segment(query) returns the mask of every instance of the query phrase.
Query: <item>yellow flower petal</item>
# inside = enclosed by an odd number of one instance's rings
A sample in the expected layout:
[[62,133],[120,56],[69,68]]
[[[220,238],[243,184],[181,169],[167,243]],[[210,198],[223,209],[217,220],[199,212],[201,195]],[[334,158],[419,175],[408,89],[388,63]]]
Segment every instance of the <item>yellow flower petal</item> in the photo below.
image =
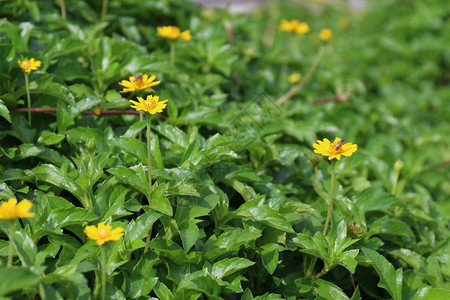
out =
[[7,201],[3,201],[0,205],[0,219],[4,219],[11,220],[19,218],[26,218],[33,217],[36,215],[33,213],[27,211],[34,205],[30,201],[25,199],[20,202],[17,205],[17,201],[15,198],[11,198]]
[[[352,143],[348,143],[337,136],[332,144],[326,137],[323,141],[317,140],[317,144],[313,144],[314,152],[328,157],[329,160],[335,159],[340,160],[341,156],[345,156],[350,157],[357,149],[357,145]],[[339,145],[340,142],[343,145]]]
[[164,111],[163,110],[167,104],[164,104],[169,100],[166,100],[159,102],[159,96],[154,96],[148,95],[146,99],[145,100],[141,97],[137,97],[138,102],[131,100],[128,101],[133,104],[131,107],[134,108],[139,111],[144,111],[149,113],[153,115],[153,114]]
[[120,239],[124,234],[123,232],[124,228],[118,227],[112,231],[112,225],[106,225],[103,223],[98,223],[97,227],[93,225],[87,226],[85,227],[84,231],[88,238],[95,240],[98,245],[102,245],[107,242],[110,241],[116,241]]

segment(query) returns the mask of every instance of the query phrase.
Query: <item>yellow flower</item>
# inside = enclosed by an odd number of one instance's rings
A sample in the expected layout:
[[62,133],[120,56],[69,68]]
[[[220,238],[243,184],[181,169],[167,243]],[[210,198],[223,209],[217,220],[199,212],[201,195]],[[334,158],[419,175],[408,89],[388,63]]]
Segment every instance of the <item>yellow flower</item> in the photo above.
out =
[[162,27],[157,27],[157,35],[162,37],[174,40],[180,37],[180,30],[178,27],[174,26],[160,26]]
[[23,72],[29,73],[33,70],[37,70],[41,65],[41,61],[35,61],[35,59],[33,58],[29,59],[31,60],[26,59],[22,61],[18,59],[18,63],[20,67],[25,71]]
[[190,41],[191,39],[191,34],[190,30],[186,30],[186,31],[181,32],[179,36],[179,38],[185,41]]
[[129,81],[125,80],[122,80],[119,84],[125,87],[120,93],[133,92],[131,91],[142,90],[147,89],[153,92],[155,92],[151,87],[155,86],[161,83],[159,82],[161,81],[155,81],[153,80],[157,77],[153,74],[150,78],[147,74],[140,74],[138,75],[129,77]]
[[341,156],[351,156],[357,149],[357,144],[348,143],[343,139],[336,137],[332,144],[327,138],[323,139],[323,141],[317,140],[317,144],[313,144],[314,149],[315,147],[314,153],[320,154],[324,156],[328,156],[328,159],[331,160],[335,158],[340,161]]
[[136,109],[137,110],[145,111],[153,115],[154,114],[160,112],[164,111],[163,110],[167,105],[168,104],[164,104],[169,100],[166,100],[159,102],[159,96],[154,96],[148,95],[146,99],[145,100],[141,97],[137,97],[138,103],[137,101],[129,100],[133,105],[131,105],[131,107]]
[[350,23],[349,19],[345,17],[341,17],[340,19],[339,17],[338,23],[339,27],[343,29],[347,29],[350,25]]
[[34,205],[30,201],[25,199],[21,201],[17,204],[17,200],[15,198],[11,198],[7,201],[3,201],[0,206],[0,219],[12,220],[18,218],[25,218],[34,217],[35,214],[27,211]]
[[298,34],[306,34],[310,29],[309,25],[305,22],[302,22],[300,23],[296,26],[295,31]]
[[284,19],[280,22],[279,26],[279,30],[282,31],[287,32],[291,32],[295,31],[299,24],[302,24],[297,20],[295,19],[288,21]]
[[320,40],[324,41],[328,41],[332,39],[333,35],[332,31],[329,29],[322,29],[319,34],[319,36]]
[[113,230],[111,225],[106,225],[103,223],[98,223],[98,227],[94,226],[95,225],[87,226],[85,227],[84,232],[87,236],[89,238],[96,241],[98,245],[102,245],[107,242],[110,241],[116,241],[120,239],[124,234],[124,232],[123,234],[124,229],[120,227],[118,227]]
[[296,83],[300,81],[302,77],[300,74],[296,73],[289,75],[288,78],[288,82],[292,84]]

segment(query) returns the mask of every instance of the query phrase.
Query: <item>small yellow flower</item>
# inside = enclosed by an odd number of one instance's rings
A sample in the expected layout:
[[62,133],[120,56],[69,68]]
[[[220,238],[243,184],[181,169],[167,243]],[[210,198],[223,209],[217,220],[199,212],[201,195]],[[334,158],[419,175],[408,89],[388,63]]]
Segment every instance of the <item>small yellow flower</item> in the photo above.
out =
[[288,82],[292,84],[296,83],[300,81],[302,77],[301,75],[297,73],[294,73],[288,76]]
[[17,200],[15,198],[11,198],[7,201],[3,201],[0,206],[0,219],[13,220],[13,219],[34,217],[36,215],[33,213],[27,211],[34,205],[30,201],[25,199],[21,201],[17,204]]
[[149,113],[153,115],[154,114],[162,112],[163,110],[167,105],[168,104],[164,104],[169,100],[166,100],[159,102],[159,96],[154,96],[148,95],[146,99],[145,100],[141,97],[137,97],[138,103],[137,101],[129,100],[133,105],[130,107],[134,108],[139,111],[144,111]]
[[191,34],[190,30],[186,30],[186,31],[181,32],[179,36],[179,38],[185,41],[190,41],[191,39]]
[[105,224],[101,222],[102,223],[98,223],[98,227],[94,226],[95,225],[87,226],[85,227],[84,232],[87,236],[89,238],[96,241],[98,245],[102,245],[107,242],[110,241],[116,241],[120,239],[124,234],[124,232],[123,234],[124,229],[120,227],[118,227],[113,230],[111,225],[105,225]]
[[341,17],[340,19],[339,17],[338,23],[339,27],[343,29],[347,29],[350,25],[350,23],[349,19],[345,17]]
[[281,31],[288,32],[294,32],[299,25],[300,23],[299,21],[295,19],[288,21],[284,19],[280,22],[279,26],[279,30]]
[[20,67],[25,71],[23,72],[29,73],[33,70],[37,70],[41,65],[41,61],[35,61],[35,59],[33,58],[29,59],[31,60],[26,59],[22,61],[18,59],[18,63]]
[[161,83],[159,82],[161,81],[154,81],[156,77],[157,76],[153,75],[150,77],[146,74],[140,74],[138,75],[129,77],[129,81],[125,80],[122,80],[119,84],[125,87],[120,93],[133,92],[131,91],[142,90],[147,89],[153,92],[155,92],[151,87],[155,86]]
[[176,26],[159,26],[161,27],[157,27],[157,35],[162,37],[174,40],[180,37],[180,29]]
[[315,147],[314,153],[320,154],[324,156],[328,156],[328,159],[331,160],[335,158],[340,161],[341,156],[351,156],[357,149],[357,144],[343,142],[341,138],[336,137],[332,144],[327,138],[323,139],[323,141],[317,140],[317,144],[313,144],[314,149]]
[[332,31],[329,29],[322,29],[319,34],[319,39],[326,42],[327,41],[331,40],[333,36],[333,35]]
[[305,22],[302,22],[300,23],[296,26],[295,31],[296,33],[301,35],[305,34],[310,31],[310,29],[309,25]]

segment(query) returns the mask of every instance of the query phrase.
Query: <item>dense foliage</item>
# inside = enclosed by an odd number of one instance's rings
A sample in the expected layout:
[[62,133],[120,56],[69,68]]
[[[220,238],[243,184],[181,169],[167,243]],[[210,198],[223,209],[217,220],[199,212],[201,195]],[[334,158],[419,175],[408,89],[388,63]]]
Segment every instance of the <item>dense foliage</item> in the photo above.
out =
[[[9,198],[30,199],[35,216],[14,221],[13,268],[6,267],[9,248],[8,221],[0,220],[0,298],[88,299],[100,295],[101,248],[83,232],[86,226],[101,222],[126,229],[123,238],[102,245],[107,251],[107,299],[443,299],[450,299],[450,243],[449,236],[450,196],[449,81],[450,57],[448,43],[450,7],[446,0],[420,1],[368,1],[366,11],[353,11],[344,5],[330,5],[325,1],[275,1],[251,14],[232,15],[222,10],[208,11],[183,0],[111,0],[105,22],[100,21],[102,1],[66,0],[67,18],[61,18],[59,1],[1,0],[0,8],[0,199],[6,202]],[[128,101],[141,94],[121,93],[120,81],[141,73],[153,75],[162,82],[153,88],[162,99],[168,99],[166,110],[152,119],[153,190],[148,204],[146,122],[135,115],[101,113],[110,110],[132,111]],[[312,145],[317,139],[343,137],[359,146],[357,152],[336,162],[336,180],[330,231],[323,235],[330,190],[330,164],[327,158],[314,156]],[[24,72],[16,61],[29,57],[42,61],[42,66],[29,74],[32,108],[58,108],[52,112],[33,112],[31,128],[27,120],[27,100]],[[170,41],[156,34],[156,26],[173,25],[192,31],[191,41],[174,41],[175,63],[171,65]],[[321,51],[323,55],[314,73],[298,92],[281,105],[276,101],[294,85],[289,75],[298,73],[305,77]],[[298,19],[308,23],[311,29],[305,36],[277,31],[281,19]],[[323,27],[333,29],[333,39],[325,44],[316,36]],[[92,112],[100,104],[100,117]]]

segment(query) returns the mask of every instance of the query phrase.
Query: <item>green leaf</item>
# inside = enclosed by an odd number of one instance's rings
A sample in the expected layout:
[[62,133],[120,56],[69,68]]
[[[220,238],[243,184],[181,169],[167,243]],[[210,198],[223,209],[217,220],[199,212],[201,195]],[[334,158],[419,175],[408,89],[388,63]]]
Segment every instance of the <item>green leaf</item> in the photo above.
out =
[[270,243],[260,247],[260,253],[263,264],[269,274],[273,274],[277,267],[279,263],[279,251],[283,250],[285,248],[280,245],[274,243]]
[[16,231],[14,238],[14,242],[17,253],[21,261],[24,266],[30,266],[34,265],[36,260],[36,256],[38,252],[38,250],[35,244],[27,232],[23,231]]
[[137,158],[137,163],[141,163],[147,165],[147,147],[145,143],[135,138],[127,137],[120,137],[113,140],[112,141],[113,144],[118,147],[125,152]]
[[401,268],[396,270],[390,262],[384,257],[373,250],[368,248],[363,248],[363,252],[368,258],[372,260],[375,269],[380,277],[379,287],[386,289],[391,296],[395,300],[402,300],[402,284],[403,272]]
[[173,210],[171,205],[169,201],[166,196],[167,190],[167,186],[169,186],[165,183],[161,184],[155,188],[153,188],[150,200],[150,207],[155,210],[169,216],[173,216]]
[[128,225],[125,231],[124,239],[129,242],[132,242],[136,240],[140,240],[148,236],[148,233],[154,222],[159,219],[162,215],[159,213],[152,210],[141,215],[135,220],[131,220]]
[[32,272],[27,268],[21,267],[14,267],[8,268],[4,267],[0,267],[0,295],[6,295],[18,291],[22,291],[36,286],[40,281],[40,277],[36,274]]
[[396,219],[391,219],[387,216],[384,216],[373,223],[367,235],[371,236],[377,234],[388,234],[408,237],[411,241],[415,241],[415,236],[413,232],[408,225],[401,221]]
[[198,221],[194,219],[191,219],[186,221],[179,225],[178,226],[179,233],[182,240],[183,246],[183,247],[187,253],[193,246],[197,241],[199,237],[199,229],[196,225]]
[[415,294],[410,300],[445,300],[450,299],[450,290],[442,288],[426,287],[424,287]]
[[115,176],[118,181],[122,183],[127,184],[131,186],[143,194],[148,198],[148,185],[147,176],[142,164],[140,164],[132,168],[128,168],[120,166],[106,170],[110,173]]
[[47,130],[45,130],[41,132],[41,134],[38,139],[38,143],[39,143],[46,146],[53,145],[60,143],[65,137],[64,135],[51,132]]
[[295,233],[291,226],[282,215],[275,210],[271,208],[267,205],[260,205],[258,201],[254,200],[243,204],[239,208],[234,214],[237,217],[245,217],[251,219],[251,220],[260,222],[269,226],[271,226],[279,230],[291,233]]
[[173,143],[179,146],[183,149],[185,150],[188,148],[189,144],[189,139],[187,135],[182,131],[178,128],[172,125],[165,123],[163,123],[155,127],[156,130],[165,137]]
[[342,291],[343,290],[331,282],[320,279],[314,281],[318,288],[317,289],[318,296],[317,299],[323,300],[327,300],[331,299],[336,300],[349,300],[349,299],[346,294]]
[[224,277],[228,276],[234,273],[247,268],[255,264],[256,263],[252,261],[244,258],[240,258],[234,257],[236,258],[229,258],[221,260],[213,264],[211,274],[213,276],[220,279]]
[[10,114],[8,109],[4,104],[3,100],[0,99],[0,116],[1,116],[6,119],[9,123],[11,123],[11,119]]

